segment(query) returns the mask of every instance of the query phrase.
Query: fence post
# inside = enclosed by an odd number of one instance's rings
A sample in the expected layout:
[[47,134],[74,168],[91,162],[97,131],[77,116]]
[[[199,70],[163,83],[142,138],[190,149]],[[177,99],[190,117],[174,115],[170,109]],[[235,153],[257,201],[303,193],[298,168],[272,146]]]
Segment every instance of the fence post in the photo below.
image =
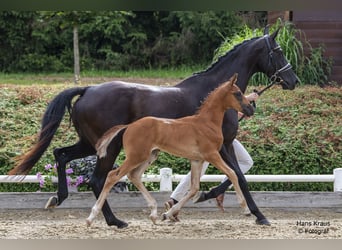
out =
[[161,192],[165,191],[170,192],[168,191],[172,191],[172,169],[168,168],[161,168],[160,171],[161,180],[160,181],[160,190]]
[[334,178],[334,192],[342,192],[342,168],[337,168],[333,170]]

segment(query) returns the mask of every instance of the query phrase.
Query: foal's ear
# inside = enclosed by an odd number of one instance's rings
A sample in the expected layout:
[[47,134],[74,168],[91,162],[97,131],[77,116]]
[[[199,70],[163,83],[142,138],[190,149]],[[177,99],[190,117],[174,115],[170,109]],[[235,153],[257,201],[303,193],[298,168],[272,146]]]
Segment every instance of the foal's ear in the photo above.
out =
[[238,74],[239,73],[234,73],[234,74],[230,79],[229,81],[231,82],[231,85],[235,84],[237,80]]

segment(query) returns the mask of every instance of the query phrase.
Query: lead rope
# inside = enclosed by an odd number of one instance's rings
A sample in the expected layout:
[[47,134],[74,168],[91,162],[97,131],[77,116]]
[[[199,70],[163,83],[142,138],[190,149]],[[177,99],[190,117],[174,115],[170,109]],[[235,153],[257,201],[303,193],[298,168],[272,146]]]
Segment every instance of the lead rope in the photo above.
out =
[[[258,94],[259,98],[260,97],[262,93],[274,85],[279,83],[282,81],[277,81],[279,80],[275,77],[270,84],[266,86],[266,87],[259,91],[256,89],[253,90],[253,92]],[[252,106],[253,106],[255,110],[256,109],[256,105],[255,101],[252,101],[250,102]],[[246,117],[245,116],[244,113],[238,121],[239,121],[239,122]],[[273,77],[272,75],[271,79]]]

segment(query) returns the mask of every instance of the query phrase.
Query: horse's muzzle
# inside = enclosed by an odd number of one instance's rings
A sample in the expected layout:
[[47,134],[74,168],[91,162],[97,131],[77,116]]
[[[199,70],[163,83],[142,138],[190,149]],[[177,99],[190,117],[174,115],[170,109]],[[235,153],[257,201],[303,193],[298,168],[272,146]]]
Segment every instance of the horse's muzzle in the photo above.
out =
[[254,107],[252,105],[248,104],[249,105],[243,105],[242,108],[242,110],[243,108],[242,113],[247,116],[252,116],[254,113]]

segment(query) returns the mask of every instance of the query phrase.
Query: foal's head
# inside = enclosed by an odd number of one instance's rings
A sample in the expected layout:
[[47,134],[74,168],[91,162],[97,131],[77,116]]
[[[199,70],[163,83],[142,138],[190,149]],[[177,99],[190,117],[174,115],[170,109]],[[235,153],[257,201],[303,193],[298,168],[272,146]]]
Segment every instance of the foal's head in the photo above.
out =
[[242,113],[247,116],[250,116],[254,114],[254,109],[250,103],[241,91],[239,87],[234,83],[236,83],[238,74],[236,72],[229,80],[229,81],[223,84],[227,86],[227,91],[225,100],[225,104],[224,104],[226,108],[232,108]]

